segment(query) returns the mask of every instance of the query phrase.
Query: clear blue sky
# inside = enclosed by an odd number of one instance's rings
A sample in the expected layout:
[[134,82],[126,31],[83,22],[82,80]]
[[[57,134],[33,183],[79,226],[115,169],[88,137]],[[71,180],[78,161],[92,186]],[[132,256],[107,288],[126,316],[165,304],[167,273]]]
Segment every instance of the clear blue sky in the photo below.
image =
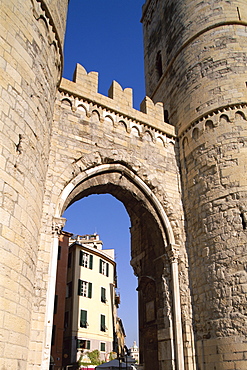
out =
[[[76,63],[83,65],[88,72],[95,71],[99,72],[99,92],[106,96],[112,80],[116,80],[123,88],[133,87],[134,106],[137,110],[145,95],[144,84],[142,26],[140,22],[142,6],[146,0],[70,0],[65,43],[65,59],[63,76],[71,80]],[[130,347],[135,339],[138,343],[137,314],[137,295],[136,291],[137,281],[129,264],[130,258],[130,235],[129,231],[130,221],[127,213],[122,203],[118,201],[110,195],[93,195],[73,204],[64,214],[67,220],[64,230],[78,234],[89,234],[97,232],[104,244],[104,248],[114,248],[116,252],[116,260],[118,268],[118,287],[121,297],[121,305],[118,313],[123,321],[127,335],[126,344]]]
[[142,5],[146,2],[143,0],[70,0],[69,6],[68,19],[65,41],[64,78],[72,79],[76,63],[80,63],[86,68],[87,72],[91,71],[95,71],[99,72],[99,92],[106,95],[111,84],[112,80],[116,80],[123,88],[132,87],[134,91],[134,105],[137,110],[145,95],[144,86],[143,47],[141,18],[142,12]]

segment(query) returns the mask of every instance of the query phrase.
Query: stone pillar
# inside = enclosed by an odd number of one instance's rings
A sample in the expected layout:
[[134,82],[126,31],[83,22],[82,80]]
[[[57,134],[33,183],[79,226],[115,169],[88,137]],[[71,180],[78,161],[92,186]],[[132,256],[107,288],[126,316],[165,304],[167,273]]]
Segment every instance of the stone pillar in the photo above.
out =
[[176,370],[184,370],[184,361],[183,340],[182,331],[181,314],[180,291],[179,287],[178,268],[179,246],[175,245],[170,245],[169,247],[168,254],[171,265],[172,292],[173,302],[173,318],[174,332],[175,342],[176,364]]
[[30,335],[30,327],[35,280],[39,237],[46,175],[47,171],[51,129],[55,95],[62,71],[62,48],[68,0],[0,0],[1,43],[0,60],[0,97],[1,101],[0,120],[1,127],[0,152],[0,184],[1,206],[0,213],[1,225],[0,232],[1,254],[0,284],[1,288],[0,317],[1,338],[0,365],[1,369],[11,368],[21,370],[26,370]]
[[46,302],[46,306],[45,323],[44,322],[45,330],[45,342],[43,347],[42,364],[41,366],[44,370],[49,368],[50,359],[51,343],[52,334],[53,326],[53,319],[54,303],[56,280],[57,262],[59,239],[62,229],[64,226],[67,219],[64,218],[53,217],[52,234],[52,238],[51,255],[49,267],[48,280],[48,285]]

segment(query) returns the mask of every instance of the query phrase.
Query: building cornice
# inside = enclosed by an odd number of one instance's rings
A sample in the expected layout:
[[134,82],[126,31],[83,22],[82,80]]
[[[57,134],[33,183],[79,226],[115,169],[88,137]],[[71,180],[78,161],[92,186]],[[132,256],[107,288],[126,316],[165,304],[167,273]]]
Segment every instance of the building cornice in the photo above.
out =
[[79,248],[82,250],[84,250],[101,258],[102,258],[113,265],[114,267],[116,264],[116,262],[109,257],[111,256],[106,255],[104,252],[104,250],[101,251],[95,248],[88,246],[87,246],[76,241],[72,244],[71,244],[70,248],[73,249]]

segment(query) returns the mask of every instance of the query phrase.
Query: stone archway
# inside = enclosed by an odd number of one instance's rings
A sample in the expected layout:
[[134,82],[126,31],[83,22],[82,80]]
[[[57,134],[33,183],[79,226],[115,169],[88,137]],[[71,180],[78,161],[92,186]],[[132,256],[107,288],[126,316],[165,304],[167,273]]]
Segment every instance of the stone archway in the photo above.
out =
[[124,204],[131,220],[131,264],[138,278],[139,314],[141,362],[145,363],[145,369],[151,368],[162,369],[165,363],[169,368],[173,368],[177,364],[176,369],[184,369],[180,299],[178,273],[178,248],[175,244],[174,232],[162,205],[155,194],[142,179],[123,163],[112,163],[110,164],[100,164],[80,172],[66,185],[60,196],[55,213],[55,219],[59,219],[67,207],[76,201],[91,194],[97,194],[110,193]]

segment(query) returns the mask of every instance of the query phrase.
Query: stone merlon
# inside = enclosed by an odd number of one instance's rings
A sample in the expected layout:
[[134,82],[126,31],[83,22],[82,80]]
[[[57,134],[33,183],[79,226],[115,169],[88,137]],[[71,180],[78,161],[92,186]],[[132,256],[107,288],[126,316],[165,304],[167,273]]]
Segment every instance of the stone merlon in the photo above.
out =
[[174,137],[176,136],[174,127],[164,121],[164,116],[163,103],[159,102],[155,104],[153,102],[147,95],[143,100],[140,106],[140,111],[133,108],[132,88],[128,88],[122,89],[121,85],[114,80],[108,92],[108,97],[98,93],[98,72],[87,72],[84,67],[77,63],[74,74],[73,81],[68,80],[63,78],[61,82],[59,90],[69,94],[92,102],[99,105],[103,108],[107,108],[123,115],[153,128],[161,131],[169,135]]

